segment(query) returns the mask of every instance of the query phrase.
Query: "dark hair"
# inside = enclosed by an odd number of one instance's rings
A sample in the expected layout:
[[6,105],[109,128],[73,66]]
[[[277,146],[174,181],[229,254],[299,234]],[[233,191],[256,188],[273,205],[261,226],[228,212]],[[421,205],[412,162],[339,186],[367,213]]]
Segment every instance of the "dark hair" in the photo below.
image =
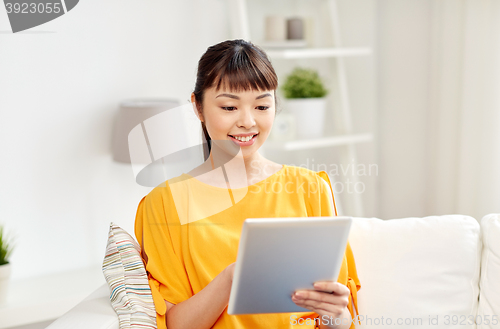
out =
[[[248,41],[238,39],[234,40],[228,40],[209,47],[199,60],[198,66],[197,77],[194,92],[197,110],[202,113],[203,98],[205,90],[214,86],[218,90],[224,87],[229,90],[238,92],[252,90],[276,90],[278,86],[278,79],[270,61],[266,54],[262,49]],[[207,159],[211,146],[211,139],[209,135],[204,122],[201,122],[204,135],[208,145],[208,154],[204,154]],[[276,96],[275,98],[277,108]]]

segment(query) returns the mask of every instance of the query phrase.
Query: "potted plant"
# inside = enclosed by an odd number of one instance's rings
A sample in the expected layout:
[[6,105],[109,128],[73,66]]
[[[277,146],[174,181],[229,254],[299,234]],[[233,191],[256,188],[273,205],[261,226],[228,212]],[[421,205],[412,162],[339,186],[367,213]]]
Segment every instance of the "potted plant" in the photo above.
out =
[[317,138],[323,136],[324,120],[326,108],[326,96],[328,92],[318,74],[316,70],[297,67],[288,75],[282,88],[286,99],[286,109],[292,113],[296,117],[297,127],[297,136],[300,138]]
[[11,253],[13,248],[11,242],[7,240],[7,238],[4,232],[4,228],[0,225],[0,303],[4,301],[6,297],[6,293],[8,280],[10,276],[11,270],[11,265],[9,262],[9,257]]

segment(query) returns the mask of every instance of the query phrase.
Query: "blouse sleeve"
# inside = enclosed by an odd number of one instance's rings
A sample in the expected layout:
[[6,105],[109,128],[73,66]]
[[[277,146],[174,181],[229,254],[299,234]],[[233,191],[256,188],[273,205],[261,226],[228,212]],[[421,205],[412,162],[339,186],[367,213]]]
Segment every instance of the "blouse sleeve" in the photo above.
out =
[[137,240],[141,246],[143,254],[143,259],[146,265],[146,269],[154,303],[157,314],[157,323],[158,329],[166,329],[165,319],[166,307],[165,300],[171,303],[176,304],[188,299],[194,295],[185,268],[180,252],[180,224],[173,225],[176,219],[167,219],[162,193],[154,190],[142,199],[138,206],[135,223],[135,233]]
[[[359,315],[357,303],[357,293],[360,289],[361,285],[357,274],[355,262],[352,250],[348,241],[346,248],[338,280],[341,283],[347,286],[350,290],[349,302],[348,307],[350,313],[353,320],[355,319],[355,315],[353,312],[353,305],[357,314]],[[337,216],[337,212],[332,188],[329,177],[325,171],[321,171],[317,174],[328,184],[326,184],[330,189],[324,193],[320,193],[320,208],[321,216]],[[354,322],[352,321],[350,329],[355,329]],[[333,207],[329,197],[330,193],[333,200]]]

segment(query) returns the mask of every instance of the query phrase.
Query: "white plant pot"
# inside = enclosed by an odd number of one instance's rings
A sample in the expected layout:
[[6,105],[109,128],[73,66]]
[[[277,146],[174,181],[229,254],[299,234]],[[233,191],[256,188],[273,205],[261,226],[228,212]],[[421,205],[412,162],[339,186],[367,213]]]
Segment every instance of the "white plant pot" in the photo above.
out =
[[9,262],[8,264],[0,265],[0,304],[4,303],[6,300],[7,295],[8,283],[10,277],[11,271],[11,265]]
[[286,104],[286,109],[295,116],[296,122],[297,138],[302,139],[322,137],[324,132],[324,121],[326,109],[326,98],[322,97],[323,98],[309,98],[287,99]]

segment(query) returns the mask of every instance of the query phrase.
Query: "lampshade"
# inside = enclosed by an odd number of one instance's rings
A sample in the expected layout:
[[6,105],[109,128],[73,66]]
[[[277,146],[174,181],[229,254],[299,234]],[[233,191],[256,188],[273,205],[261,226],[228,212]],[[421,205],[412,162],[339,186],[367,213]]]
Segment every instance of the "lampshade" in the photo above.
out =
[[177,100],[169,99],[136,99],[134,100],[128,100],[121,102],[118,115],[115,122],[112,145],[113,157],[114,161],[126,163],[131,163],[128,141],[128,135],[133,128],[147,119],[165,111],[176,107],[180,105]]

